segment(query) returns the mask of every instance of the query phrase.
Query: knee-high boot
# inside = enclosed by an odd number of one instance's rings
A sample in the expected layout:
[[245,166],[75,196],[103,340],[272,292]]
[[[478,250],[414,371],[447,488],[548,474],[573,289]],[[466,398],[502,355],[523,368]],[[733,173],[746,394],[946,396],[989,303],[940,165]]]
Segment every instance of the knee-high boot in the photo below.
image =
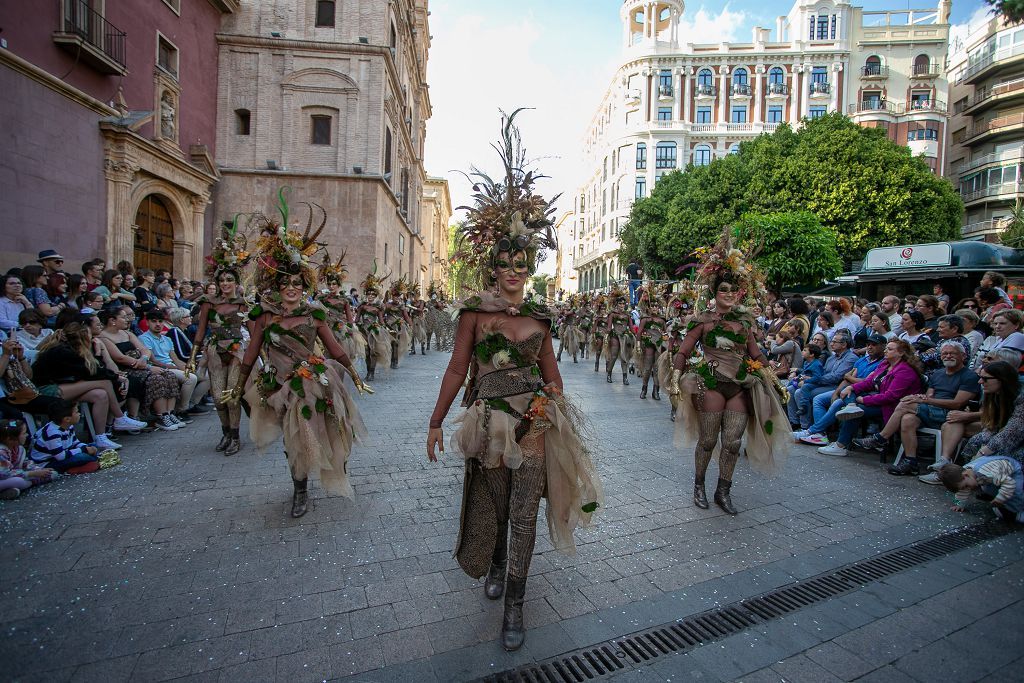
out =
[[699,412],[699,439],[694,451],[695,472],[694,481],[694,504],[701,509],[708,509],[708,503],[705,490],[705,475],[720,433],[723,416],[723,412]]
[[733,505],[731,498],[731,484],[742,441],[742,437],[748,422],[748,417],[746,413],[728,410],[723,413],[722,430],[722,448],[719,461],[719,478],[714,497],[714,501],[722,510],[731,515],[737,514],[737,510]]
[[498,534],[490,568],[486,578],[484,588],[486,597],[492,600],[501,598],[505,590],[506,574],[508,561],[507,532],[507,528]]
[[526,578],[519,579],[509,576],[507,580],[502,627],[502,646],[507,651],[515,651],[521,647],[525,639],[525,630],[523,616],[523,605],[525,594]]
[[291,516],[295,518],[301,517],[307,512],[308,492],[307,486],[308,484],[308,479],[297,480],[293,478],[293,486],[294,486],[292,507],[291,512]]

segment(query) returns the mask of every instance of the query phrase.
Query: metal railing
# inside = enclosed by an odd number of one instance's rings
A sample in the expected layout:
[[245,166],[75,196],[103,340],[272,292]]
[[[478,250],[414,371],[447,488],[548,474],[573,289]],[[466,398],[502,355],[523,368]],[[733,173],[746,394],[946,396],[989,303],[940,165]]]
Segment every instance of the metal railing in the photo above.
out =
[[110,59],[123,68],[126,67],[126,33],[116,28],[99,13],[90,7],[87,0],[62,0],[59,32],[76,35],[99,50]]
[[1024,78],[1019,78],[991,86],[978,89],[971,98],[962,104],[958,103],[955,107],[955,112],[959,113],[974,106],[994,97],[1017,92],[1024,91]]
[[706,85],[698,84],[696,87],[696,95],[701,96],[715,96],[715,89],[713,85]]
[[658,91],[659,97],[673,97],[673,87],[670,85],[659,85]]
[[944,101],[928,99],[930,100],[913,100],[905,104],[905,112],[920,111],[933,111],[945,113],[946,111],[946,104]]
[[940,73],[941,69],[938,63],[939,62],[931,61],[927,63],[914,64],[912,71],[913,75],[918,77],[927,76],[936,76]]
[[768,95],[788,95],[788,86],[784,83],[768,83]]
[[818,81],[816,82],[810,82],[810,94],[830,94],[830,84],[826,81]]
[[993,218],[988,220],[971,223],[963,226],[961,232],[963,236],[984,232],[997,231],[1001,231],[1004,227],[1007,221],[1003,218]]
[[731,85],[731,95],[736,96],[750,96],[752,91],[751,90],[751,86],[748,84],[743,84],[735,83]]
[[1024,126],[1024,112],[995,118],[990,120],[974,124],[968,128],[968,131],[965,137],[967,139],[1000,129],[1019,126]]
[[1011,161],[1018,161],[1024,159],[1024,147],[1017,149],[991,153],[954,165],[953,170],[954,174],[963,174],[991,163]]
[[865,100],[859,103],[852,103],[848,105],[848,114],[867,112],[885,112],[891,114],[897,114],[898,107],[892,103],[884,99],[875,99],[871,100]]
[[1015,182],[1010,182],[989,186],[972,192],[962,193],[962,199],[965,203],[979,199],[993,196],[1021,194],[1024,190],[1024,186]]
[[1009,47],[995,50],[981,57],[974,63],[968,66],[962,77],[958,81],[964,78],[969,78],[980,72],[989,66],[996,62],[1005,60],[1019,55],[1024,53],[1024,43],[1018,43]]
[[860,72],[861,77],[870,78],[874,77],[883,78],[888,77],[890,67],[879,64],[868,64],[861,67]]

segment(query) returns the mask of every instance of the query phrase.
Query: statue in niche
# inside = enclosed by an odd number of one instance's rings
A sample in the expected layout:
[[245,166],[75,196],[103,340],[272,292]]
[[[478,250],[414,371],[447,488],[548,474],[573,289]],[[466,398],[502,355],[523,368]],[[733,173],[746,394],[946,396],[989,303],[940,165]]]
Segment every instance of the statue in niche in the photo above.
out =
[[170,92],[166,92],[161,96],[160,112],[161,137],[170,140],[175,140],[175,118],[176,114],[174,100]]

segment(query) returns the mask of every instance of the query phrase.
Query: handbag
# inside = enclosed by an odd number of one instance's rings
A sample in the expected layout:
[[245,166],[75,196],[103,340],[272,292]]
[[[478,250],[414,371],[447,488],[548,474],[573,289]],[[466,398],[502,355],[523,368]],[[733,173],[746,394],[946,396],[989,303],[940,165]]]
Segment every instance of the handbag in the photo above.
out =
[[488,572],[494,551],[497,532],[496,508],[489,488],[484,478],[480,461],[475,458],[467,458],[465,471],[459,530],[453,555],[462,569],[468,576],[479,579]]

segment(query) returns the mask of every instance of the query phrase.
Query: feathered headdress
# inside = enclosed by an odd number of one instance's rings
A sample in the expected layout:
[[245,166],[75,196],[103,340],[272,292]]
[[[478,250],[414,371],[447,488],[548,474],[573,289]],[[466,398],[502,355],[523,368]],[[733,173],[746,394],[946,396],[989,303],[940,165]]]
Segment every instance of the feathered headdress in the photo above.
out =
[[626,303],[628,300],[628,293],[620,287],[616,285],[610,289],[607,296],[609,303],[613,306],[619,303]]
[[767,295],[764,275],[753,262],[762,247],[758,244],[752,244],[748,246],[746,254],[734,245],[735,236],[728,226],[714,246],[698,248],[693,254],[699,259],[692,278],[692,284],[696,310],[700,312],[706,310],[709,304],[714,298],[715,289],[720,282],[726,281],[738,286],[740,289],[739,304],[749,306],[765,300]]
[[457,235],[457,248],[453,260],[469,264],[483,275],[484,282],[490,280],[497,254],[503,251],[511,253],[522,251],[526,253],[530,272],[534,272],[537,264],[543,258],[542,249],[558,249],[553,220],[554,204],[560,194],[549,201],[534,192],[534,183],[545,176],[528,168],[529,164],[518,128],[514,125],[514,119],[524,108],[520,108],[508,115],[502,112],[501,143],[491,145],[498,153],[503,163],[505,176],[502,181],[496,181],[474,166],[466,176],[473,184],[474,206],[459,206],[468,213]]
[[361,284],[364,294],[373,291],[379,294],[383,288],[385,277],[381,277],[377,275],[377,263],[374,259],[373,266],[373,270],[368,274]]
[[[288,229],[289,209],[285,196],[286,188],[278,190],[278,210],[281,215],[280,223],[266,216],[257,215],[261,231],[255,256],[256,270],[254,277],[257,291],[264,292],[276,290],[279,275],[301,275],[306,289],[314,289],[317,279],[317,272],[310,259],[323,247],[316,240],[324,229],[327,219],[326,211],[318,205],[305,202],[309,209],[309,216],[305,230],[300,234],[298,229]],[[322,214],[322,219],[318,227],[313,231],[314,205]]]
[[443,286],[439,283],[433,280],[428,284],[427,293],[428,298],[432,298],[436,296],[439,300],[444,298],[444,291]]
[[239,219],[242,214],[236,214],[230,225],[223,224],[220,229],[220,235],[215,239],[211,252],[205,259],[206,266],[205,271],[209,280],[216,282],[224,271],[233,271],[240,277],[243,270],[253,258],[247,248],[247,239],[246,230],[239,230]]
[[344,265],[345,251],[336,262],[332,260],[329,254],[325,249],[324,256],[324,260],[319,269],[318,274],[318,280],[326,284],[334,282],[341,284],[347,279],[348,273]]

